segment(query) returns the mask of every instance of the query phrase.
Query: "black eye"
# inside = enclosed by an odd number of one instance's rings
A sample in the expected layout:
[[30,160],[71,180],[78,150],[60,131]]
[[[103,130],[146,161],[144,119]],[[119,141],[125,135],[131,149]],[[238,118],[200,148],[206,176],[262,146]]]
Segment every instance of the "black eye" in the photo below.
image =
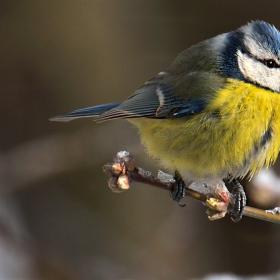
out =
[[269,68],[279,68],[279,65],[274,61],[276,60],[270,59],[266,60],[264,60],[263,63]]

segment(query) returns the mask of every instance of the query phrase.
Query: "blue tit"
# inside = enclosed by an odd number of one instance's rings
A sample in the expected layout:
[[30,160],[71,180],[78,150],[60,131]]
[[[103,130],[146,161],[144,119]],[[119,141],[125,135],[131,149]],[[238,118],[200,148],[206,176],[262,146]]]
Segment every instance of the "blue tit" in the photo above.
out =
[[[242,187],[237,180],[246,176],[250,178],[263,167],[269,167],[277,158],[280,146],[280,33],[274,26],[262,21],[253,21],[234,31],[222,34],[199,43],[187,49],[180,54],[167,70],[163,71],[147,82],[126,100],[123,102],[104,104],[77,110],[54,117],[51,121],[67,121],[83,117],[94,117],[97,122],[118,119],[127,119],[138,128],[142,141],[150,155],[154,158],[159,159],[160,165],[179,174],[182,181],[206,178],[229,178],[233,183],[237,199],[240,203],[236,207],[236,222],[241,218],[243,209],[246,202],[246,197]],[[183,193],[174,195],[174,199],[178,201],[183,197]]]

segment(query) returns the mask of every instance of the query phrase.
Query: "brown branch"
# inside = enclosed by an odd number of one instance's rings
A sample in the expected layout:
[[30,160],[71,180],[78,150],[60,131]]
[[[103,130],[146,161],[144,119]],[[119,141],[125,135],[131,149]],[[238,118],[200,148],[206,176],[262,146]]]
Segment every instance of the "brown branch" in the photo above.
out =
[[[148,171],[146,171],[141,168],[135,168],[135,159],[126,152],[119,152],[115,158],[113,163],[107,163],[102,170],[110,176],[108,183],[113,192],[121,192],[130,188],[130,182],[138,182],[156,187],[168,191],[172,191],[174,187],[174,180],[172,175],[161,172],[159,177],[155,177]],[[224,184],[223,187],[212,186],[207,194],[186,187],[186,196],[187,196],[200,201],[205,205],[209,207],[207,211],[208,217],[211,221],[217,219],[224,217],[226,213],[231,214],[231,208],[233,201],[233,195],[229,193]],[[255,208],[246,205],[242,215],[254,218],[270,222],[280,223],[280,208],[277,207],[271,210],[263,210]],[[199,184],[203,184],[203,180]]]
[[[139,174],[139,169],[135,168],[131,171],[129,171],[129,175],[131,180],[131,182],[137,182],[150,185],[156,187],[160,188],[164,190],[171,191],[175,188],[174,187],[173,183],[165,183],[160,180],[157,178],[151,175],[147,176],[147,177],[142,175],[143,173],[143,169]],[[205,202],[206,202],[207,198],[207,196],[191,189],[186,188],[186,196],[188,196],[200,201]]]

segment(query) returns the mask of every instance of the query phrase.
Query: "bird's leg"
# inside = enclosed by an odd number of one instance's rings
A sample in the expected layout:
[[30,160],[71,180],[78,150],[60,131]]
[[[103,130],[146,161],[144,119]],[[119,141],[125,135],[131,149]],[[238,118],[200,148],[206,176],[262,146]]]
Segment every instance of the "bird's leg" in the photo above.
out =
[[234,200],[232,204],[232,207],[229,212],[233,215],[232,220],[233,222],[237,222],[241,220],[244,208],[246,205],[246,195],[243,186],[235,179],[233,179],[232,182],[233,186],[232,193]]
[[185,190],[186,186],[179,172],[177,171],[175,171],[174,180],[175,180],[174,184],[174,188],[171,192],[170,190],[170,195],[173,200],[177,202],[179,206],[183,207],[187,204],[180,204],[180,202],[185,196]]

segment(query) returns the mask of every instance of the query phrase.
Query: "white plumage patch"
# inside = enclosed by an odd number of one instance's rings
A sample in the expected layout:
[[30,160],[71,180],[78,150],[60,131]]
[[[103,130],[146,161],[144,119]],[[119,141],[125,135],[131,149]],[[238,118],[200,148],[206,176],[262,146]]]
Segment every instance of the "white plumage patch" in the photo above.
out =
[[268,68],[266,65],[259,61],[251,57],[246,54],[243,54],[239,49],[237,52],[237,59],[239,68],[242,74],[249,80],[254,83],[270,89],[274,91],[280,92],[280,68]]
[[[269,44],[262,43],[266,35],[260,35],[254,30],[253,25],[247,25],[241,28],[244,33],[244,39],[243,43],[249,52],[249,54],[244,53],[239,50],[238,49],[236,54],[239,68],[243,75],[249,80],[254,83],[270,89],[274,91],[280,92],[280,68],[270,68],[266,66],[263,62],[267,60],[274,60],[280,66],[280,60]],[[275,36],[279,34],[278,30],[271,26],[270,28],[275,32]],[[262,38],[259,36],[263,36]]]

